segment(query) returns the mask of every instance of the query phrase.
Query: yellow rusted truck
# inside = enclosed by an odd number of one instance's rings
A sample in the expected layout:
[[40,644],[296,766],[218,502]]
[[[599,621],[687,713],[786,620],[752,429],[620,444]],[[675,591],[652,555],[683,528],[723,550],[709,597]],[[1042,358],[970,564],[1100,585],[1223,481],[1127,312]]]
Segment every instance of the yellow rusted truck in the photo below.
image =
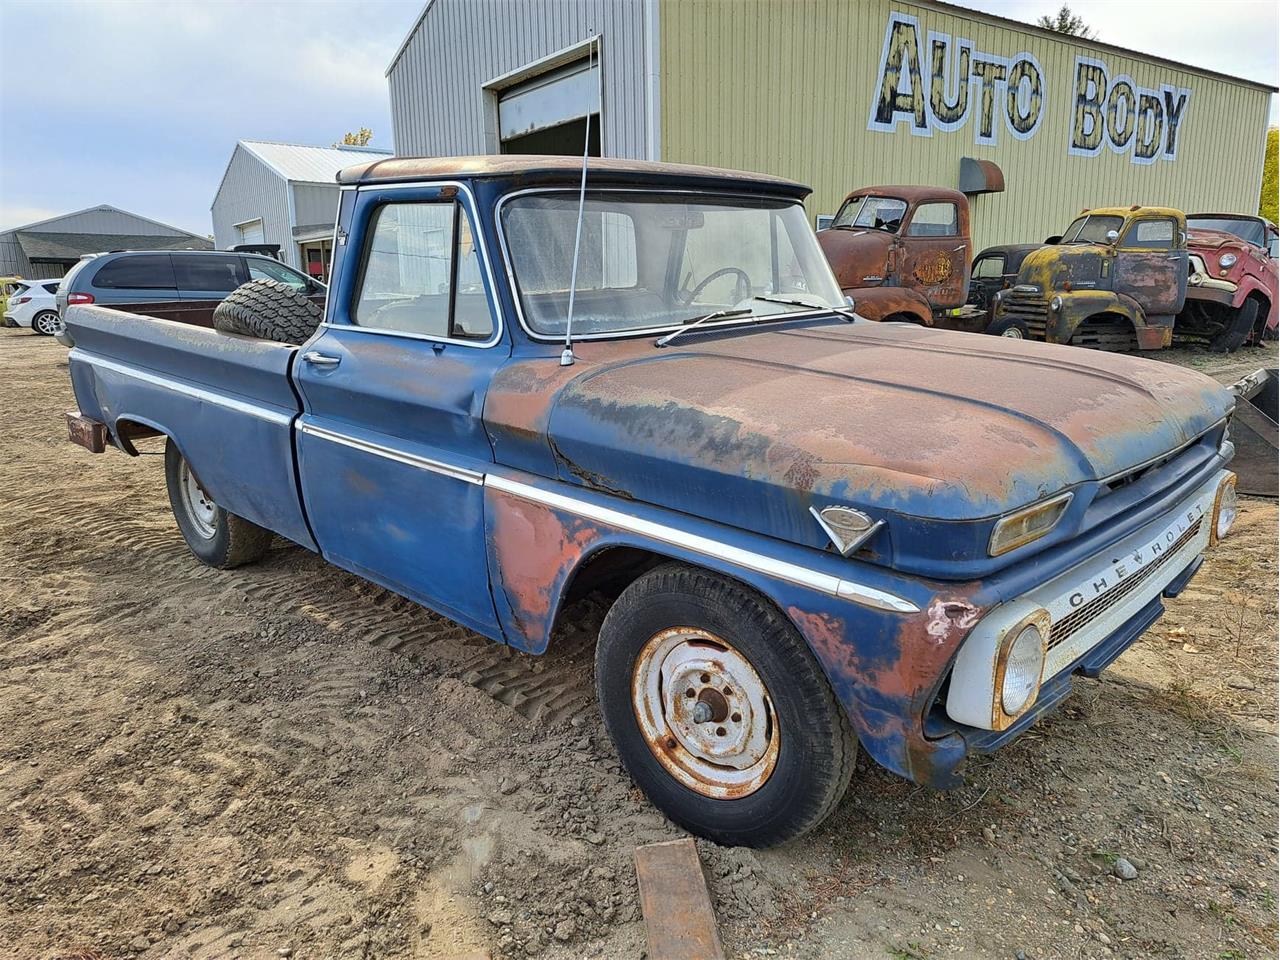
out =
[[998,293],[993,328],[1015,329],[1028,338],[1109,350],[1159,349],[1170,345],[1176,316],[1183,308],[1187,290],[1188,264],[1185,215],[1172,207],[1135,206],[1084,210],[1057,242],[1034,251],[1024,258],[1015,285]]

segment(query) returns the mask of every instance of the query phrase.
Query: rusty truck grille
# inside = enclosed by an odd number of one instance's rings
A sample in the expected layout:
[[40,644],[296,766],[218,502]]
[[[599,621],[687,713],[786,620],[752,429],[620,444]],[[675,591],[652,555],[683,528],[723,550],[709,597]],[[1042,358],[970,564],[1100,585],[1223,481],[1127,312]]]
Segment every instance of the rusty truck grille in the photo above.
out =
[[1047,303],[1040,293],[1025,293],[1012,290],[1007,290],[1002,301],[1004,317],[1019,319],[1026,323],[1030,336],[1035,339],[1044,339],[1048,313]]
[[1077,609],[1052,625],[1048,648],[1054,649],[1129,595],[1153,575],[1199,534],[1206,520],[1202,517],[1200,522],[1183,533],[1167,551],[1163,553],[1154,561],[1120,582],[1116,587]]

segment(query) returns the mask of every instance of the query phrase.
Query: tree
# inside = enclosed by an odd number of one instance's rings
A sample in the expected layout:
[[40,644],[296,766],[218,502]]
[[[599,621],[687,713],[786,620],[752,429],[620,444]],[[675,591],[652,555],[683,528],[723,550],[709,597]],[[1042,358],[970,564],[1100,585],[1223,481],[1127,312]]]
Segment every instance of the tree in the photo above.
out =
[[346,146],[367,146],[373,138],[373,132],[368,128],[361,127],[358,132],[349,132],[345,133],[341,141],[332,145],[335,147]]
[[1064,3],[1055,16],[1041,15],[1036,22],[1038,26],[1055,32],[1088,40],[1096,39],[1096,34],[1084,21],[1080,16],[1073,14],[1069,6]]
[[1280,139],[1280,128],[1271,127],[1267,133],[1261,192],[1259,203],[1259,215],[1275,223],[1280,221],[1278,214],[1278,194],[1280,194],[1280,178],[1278,168],[1278,139]]

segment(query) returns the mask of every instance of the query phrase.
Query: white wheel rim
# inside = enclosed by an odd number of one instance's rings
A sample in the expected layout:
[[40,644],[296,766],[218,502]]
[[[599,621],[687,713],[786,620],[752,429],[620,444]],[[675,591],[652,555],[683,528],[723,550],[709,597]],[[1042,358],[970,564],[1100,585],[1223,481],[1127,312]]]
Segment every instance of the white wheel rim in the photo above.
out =
[[53,335],[59,332],[61,326],[60,321],[56,314],[43,313],[36,318],[36,323],[39,330],[44,334]]
[[216,516],[217,506],[207,495],[200,486],[184,460],[180,469],[180,488],[184,509],[199,534],[206,539],[212,539],[216,533]]
[[633,711],[653,755],[674,778],[699,794],[718,799],[740,798],[758,790],[774,771],[780,747],[780,728],[766,687],[747,659],[724,640],[691,627],[677,627],[656,634],[645,645],[637,659],[632,678]]
[[1010,327],[1003,331],[1000,336],[1017,339],[1023,339],[1023,334],[1020,328],[1014,327]]

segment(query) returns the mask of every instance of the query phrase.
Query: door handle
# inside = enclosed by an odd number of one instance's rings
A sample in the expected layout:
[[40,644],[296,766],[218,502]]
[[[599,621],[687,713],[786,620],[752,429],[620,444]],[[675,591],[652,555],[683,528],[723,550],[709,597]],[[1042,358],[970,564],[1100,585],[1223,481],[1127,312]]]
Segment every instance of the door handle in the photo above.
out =
[[310,351],[302,355],[302,359],[309,364],[321,367],[336,367],[341,361],[340,357],[325,355],[315,351]]

